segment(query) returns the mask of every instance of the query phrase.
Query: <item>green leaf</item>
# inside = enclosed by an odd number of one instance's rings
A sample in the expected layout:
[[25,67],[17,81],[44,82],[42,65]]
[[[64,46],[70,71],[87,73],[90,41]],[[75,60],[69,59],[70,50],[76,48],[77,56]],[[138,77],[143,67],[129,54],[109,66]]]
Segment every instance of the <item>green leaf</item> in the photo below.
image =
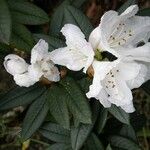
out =
[[[54,34],[54,35],[58,36],[60,35],[60,31],[63,26],[68,23],[76,25],[80,28],[85,35],[87,39],[88,39],[88,38],[90,34],[93,29],[93,28],[89,20],[88,19],[81,11],[74,7],[67,4],[64,4],[64,3],[60,6],[59,7],[54,14],[54,16],[52,18],[50,26],[50,33]],[[59,20],[57,19],[58,17],[59,19]]]
[[85,145],[86,149],[89,150],[104,150],[104,148],[101,142],[98,138],[93,132],[89,137]]
[[11,33],[11,16],[6,2],[4,1],[6,0],[0,0],[0,41],[5,43],[8,44],[10,39]]
[[120,131],[119,133],[120,135],[132,140],[137,143],[138,142],[137,139],[136,134],[132,126],[128,125],[123,125],[123,126]]
[[49,51],[52,51],[58,48],[66,46],[65,45],[65,43],[61,40],[60,39],[55,37],[42,34],[34,34],[34,37],[37,42],[39,39],[44,39],[47,43],[48,41],[49,47]]
[[71,131],[71,142],[73,150],[79,150],[83,145],[90,133],[93,127],[92,125],[81,124],[78,128],[72,128]]
[[99,115],[98,119],[97,120],[97,130],[99,134],[101,133],[106,123],[108,114],[108,110],[106,108],[102,107],[100,112]]
[[123,137],[121,136],[112,136],[110,139],[110,141],[111,145],[115,147],[120,148],[127,150],[141,150],[141,148],[135,143],[131,140]]
[[74,0],[72,4],[74,6],[77,8],[80,8],[84,3],[85,2],[87,1],[85,0]]
[[140,10],[137,15],[142,16],[150,16],[150,8],[147,8]]
[[63,126],[63,127],[68,129],[70,125],[68,124],[70,124],[69,119],[69,115],[66,102],[66,99],[68,99],[68,95],[62,87],[58,85],[52,85],[49,90],[47,99],[48,99],[50,111],[53,116],[58,123]]
[[40,128],[40,133],[44,136],[52,141],[56,142],[65,143],[70,143],[70,131],[65,129],[59,125],[54,123],[48,123],[46,124]]
[[34,40],[31,33],[30,32],[25,26],[17,23],[15,23],[13,24],[12,33],[11,40],[11,44],[18,49],[25,51],[26,51],[30,52],[34,45]]
[[111,144],[109,144],[106,149],[107,150],[112,150],[111,146],[109,145]]
[[75,118],[76,118],[81,122],[87,124],[85,123],[90,124],[91,122],[91,113],[88,103],[88,101],[85,96],[82,92],[80,88],[74,80],[75,79],[69,78],[71,77],[68,77],[64,78],[64,79],[60,81],[60,83],[68,93],[70,98],[67,99],[67,101],[69,109]]
[[49,109],[47,102],[47,97],[46,99],[47,93],[46,91],[44,94],[39,97],[36,101],[32,103],[28,111],[27,112],[26,116],[23,122],[23,125],[21,133],[21,137],[23,140],[24,141],[31,137],[34,132],[40,127],[44,120],[46,116]]
[[15,88],[12,90],[11,90],[5,94],[6,95],[1,96],[0,103],[0,110],[4,110],[19,106],[24,105],[25,105],[29,104],[41,95],[45,90],[46,89],[38,85],[35,85],[28,88],[20,87]]
[[35,5],[32,4],[32,3],[20,1],[21,0],[8,0],[8,3],[11,10],[11,12],[13,19],[14,20],[19,23],[29,25],[36,25],[43,24],[49,21],[49,18],[47,14],[41,9]]
[[109,109],[108,107],[108,111],[117,119],[121,122],[126,124],[130,124],[130,121],[129,114],[127,113],[119,107],[118,107],[114,105],[112,105]]
[[69,145],[62,143],[58,143],[54,144],[45,150],[72,150],[71,145]]
[[120,14],[125,11],[128,7],[137,3],[137,0],[127,0],[118,10],[119,14]]

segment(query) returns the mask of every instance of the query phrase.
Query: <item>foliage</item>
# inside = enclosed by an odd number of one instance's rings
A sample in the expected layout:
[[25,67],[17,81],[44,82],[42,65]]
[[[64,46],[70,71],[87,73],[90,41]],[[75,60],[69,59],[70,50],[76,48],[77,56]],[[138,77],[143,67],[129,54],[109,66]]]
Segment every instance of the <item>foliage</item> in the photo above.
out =
[[[54,83],[49,86],[44,86],[37,84],[28,88],[20,88],[16,87],[7,93],[1,95],[0,104],[0,111],[4,111],[19,106],[26,106],[27,112],[23,122],[21,134],[22,141],[25,141],[31,137],[37,130],[41,133],[43,137],[47,138],[50,143],[54,143],[46,150],[101,150],[105,149],[109,150],[114,149],[138,150],[140,149],[133,126],[139,122],[134,123],[128,114],[121,109],[113,105],[112,107],[107,109],[102,107],[96,100],[88,100],[85,95],[91,81],[88,77],[82,75],[82,72],[78,78],[75,74],[70,73],[58,83]],[[31,32],[26,25],[40,25],[49,22],[49,17],[43,10],[30,2],[15,0],[0,0],[0,5],[2,9],[0,9],[0,52],[5,50],[5,46],[16,48],[22,51],[29,52],[37,40],[41,38],[46,40],[49,44],[49,51],[65,45],[64,40],[60,35],[60,31],[63,25],[67,23],[71,23],[79,26],[88,40],[88,37],[93,28],[89,20],[79,8],[86,0],[77,0],[73,1],[69,0],[64,0],[56,9],[50,20],[50,31],[48,36],[42,33],[31,33]],[[119,14],[130,5],[135,3],[135,1],[128,0],[119,10]],[[149,15],[150,9],[140,10],[139,15]],[[143,87],[149,94],[149,83],[147,83]],[[113,130],[113,133],[109,132]]]

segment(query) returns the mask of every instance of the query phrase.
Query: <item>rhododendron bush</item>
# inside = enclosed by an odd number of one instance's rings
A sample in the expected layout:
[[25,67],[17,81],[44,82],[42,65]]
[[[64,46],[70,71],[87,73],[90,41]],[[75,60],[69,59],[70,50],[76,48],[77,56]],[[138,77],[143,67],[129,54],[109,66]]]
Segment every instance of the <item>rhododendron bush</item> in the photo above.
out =
[[[85,0],[65,0],[60,3],[49,19],[48,15],[41,9],[32,3],[25,0],[0,0],[0,50],[3,54],[4,58],[3,65],[5,69],[11,76],[16,86],[5,93],[0,95],[0,111],[5,111],[22,105],[26,109],[26,114],[23,120],[20,133],[18,135],[23,143],[31,138],[35,132],[39,132],[46,140],[48,150],[107,150],[116,149],[137,150],[141,149],[137,139],[135,130],[138,123],[140,121],[136,114],[138,113],[134,104],[134,100],[132,90],[141,87],[149,92],[149,87],[147,82],[150,78],[150,10],[140,11],[136,1],[128,0],[118,11],[112,10],[106,11],[100,19],[98,27],[93,27],[89,19],[82,11],[81,7]],[[41,25],[50,21],[49,35],[39,31],[33,32],[29,26]]]

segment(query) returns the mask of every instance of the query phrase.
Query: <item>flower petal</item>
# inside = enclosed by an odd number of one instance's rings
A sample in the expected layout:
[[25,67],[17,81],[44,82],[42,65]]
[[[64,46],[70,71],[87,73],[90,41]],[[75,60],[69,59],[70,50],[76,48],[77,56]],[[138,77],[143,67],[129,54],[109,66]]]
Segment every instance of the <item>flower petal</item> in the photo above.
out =
[[21,86],[22,87],[28,87],[36,83],[36,81],[31,78],[28,73],[23,73],[25,74],[20,74],[22,75],[18,74],[14,75],[14,79],[17,85]]
[[21,74],[27,71],[28,65],[23,58],[22,58],[17,55],[13,54],[10,54],[6,56],[4,60],[4,63],[3,63],[6,70],[6,71],[12,75],[19,74]]
[[31,52],[31,64],[34,63],[38,62],[36,61],[41,61],[43,58],[47,56],[48,52],[48,43],[44,41],[46,40],[44,40],[40,39],[38,42],[33,48]]
[[127,113],[132,113],[136,110],[135,109],[133,105],[133,103],[129,103],[131,104],[121,106],[122,109]]

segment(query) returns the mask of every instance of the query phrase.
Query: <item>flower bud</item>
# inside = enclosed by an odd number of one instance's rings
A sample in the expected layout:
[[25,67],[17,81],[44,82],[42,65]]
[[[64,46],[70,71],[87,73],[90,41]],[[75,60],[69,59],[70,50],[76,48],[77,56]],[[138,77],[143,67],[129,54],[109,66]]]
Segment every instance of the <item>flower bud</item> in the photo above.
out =
[[14,54],[9,54],[11,55],[7,55],[5,58],[4,62],[4,66],[7,72],[14,76],[16,74],[21,74],[25,73],[28,69],[28,65],[25,61],[25,60],[18,56]]

